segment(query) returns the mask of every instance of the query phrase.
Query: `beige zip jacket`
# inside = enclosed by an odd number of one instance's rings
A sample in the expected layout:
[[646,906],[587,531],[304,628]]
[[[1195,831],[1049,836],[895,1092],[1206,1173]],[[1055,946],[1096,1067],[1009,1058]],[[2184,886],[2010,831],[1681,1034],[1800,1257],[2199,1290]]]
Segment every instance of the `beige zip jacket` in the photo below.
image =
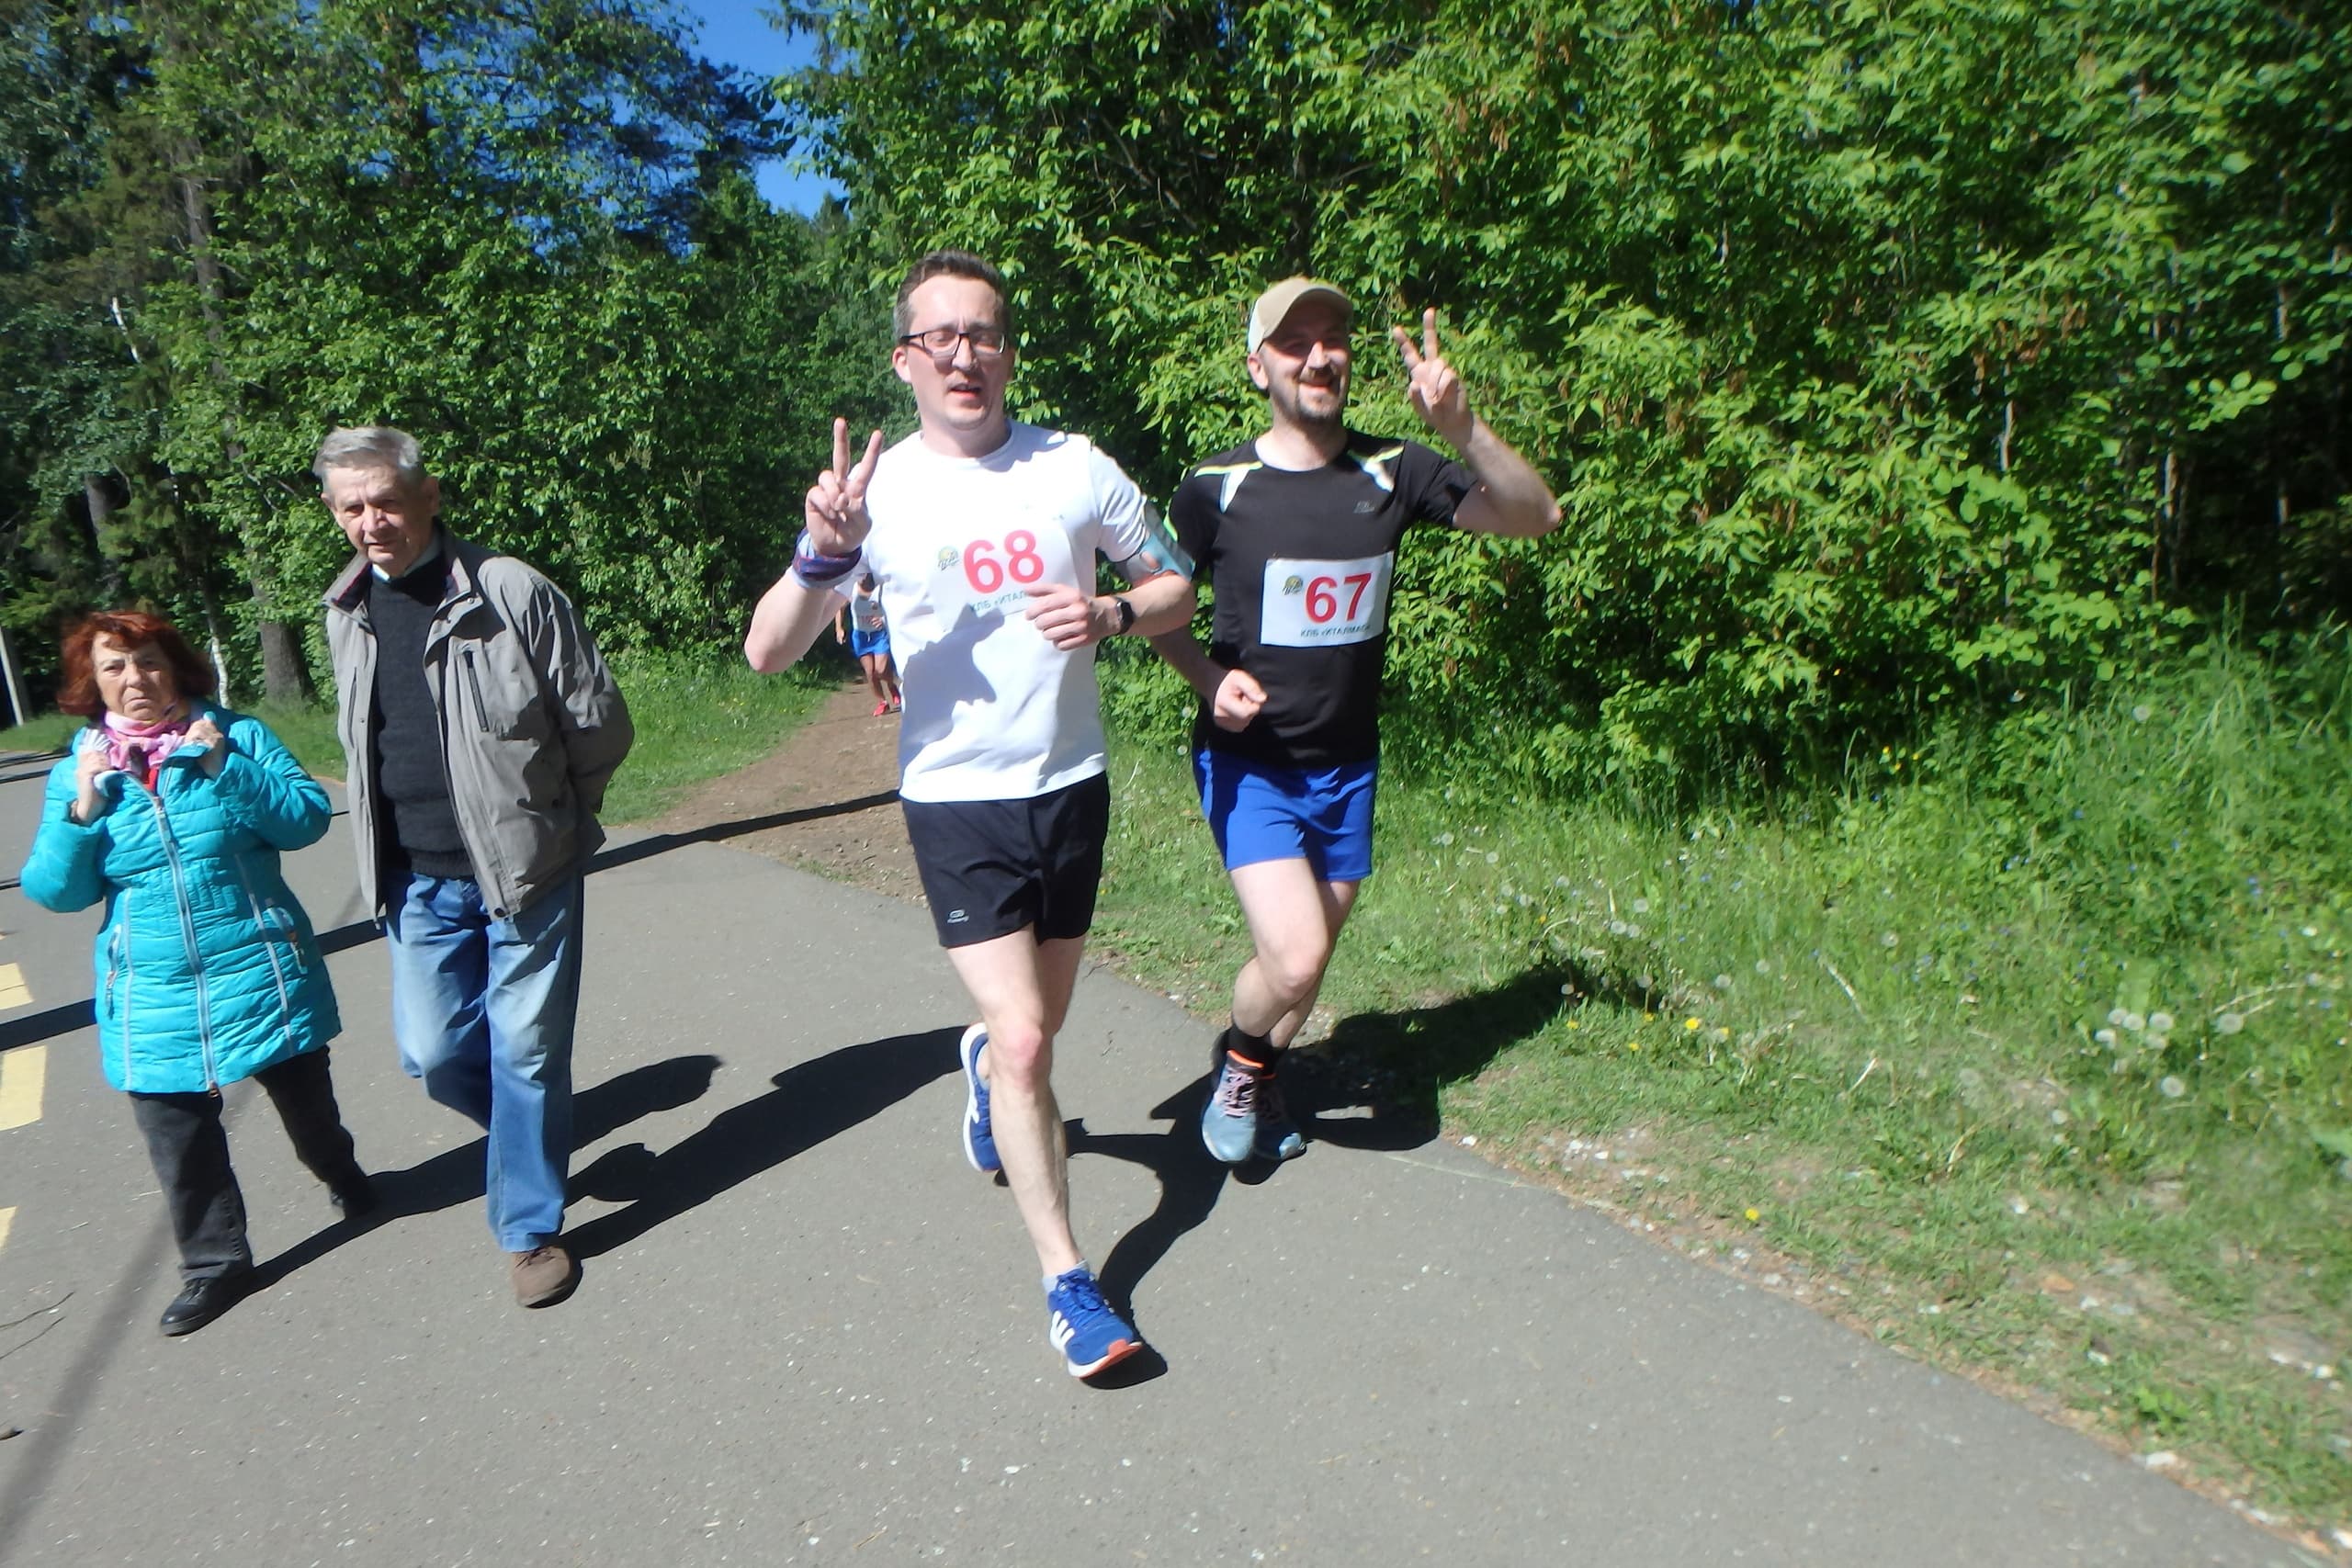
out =
[[[605,838],[596,818],[608,781],[632,745],[633,728],[624,698],[571,602],[526,563],[461,540],[444,528],[441,537],[450,560],[449,587],[427,636],[424,663],[440,721],[453,806],[483,899],[493,918],[507,919],[582,869]],[[378,644],[366,610],[368,560],[360,554],[325,594],[327,640],[338,691],[338,732],[348,763],[348,793],[364,901],[379,919],[387,908],[380,875],[376,760],[370,739]]]

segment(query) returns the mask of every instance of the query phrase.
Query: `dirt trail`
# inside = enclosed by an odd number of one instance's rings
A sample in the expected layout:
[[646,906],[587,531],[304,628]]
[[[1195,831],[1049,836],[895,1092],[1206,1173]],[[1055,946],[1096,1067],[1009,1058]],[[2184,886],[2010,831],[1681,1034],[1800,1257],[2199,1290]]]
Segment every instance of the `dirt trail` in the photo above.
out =
[[[662,817],[641,825],[656,832],[687,831],[888,795],[896,788],[899,716],[871,716],[872,701],[861,682],[832,693],[782,748],[751,765],[701,785]],[[865,887],[921,902],[922,895],[895,798],[879,805],[748,832],[727,840],[729,844]]]

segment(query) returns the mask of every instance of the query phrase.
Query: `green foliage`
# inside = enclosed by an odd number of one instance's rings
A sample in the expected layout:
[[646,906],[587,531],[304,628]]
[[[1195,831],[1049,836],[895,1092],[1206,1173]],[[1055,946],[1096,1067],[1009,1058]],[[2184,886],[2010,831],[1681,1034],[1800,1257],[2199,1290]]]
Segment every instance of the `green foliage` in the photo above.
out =
[[240,693],[254,688],[266,630],[315,623],[315,596],[349,552],[314,500],[309,455],[332,423],[397,423],[417,434],[452,500],[455,526],[532,559],[574,592],[612,647],[722,645],[786,552],[799,492],[828,450],[830,415],[865,416],[880,406],[879,310],[843,283],[837,222],[770,212],[752,190],[747,160],[781,145],[766,93],[694,57],[667,6],[560,0],[421,6],[401,0],[298,8],[262,0],[88,7],[11,0],[6,51],[39,90],[0,118],[7,199],[0,202],[0,310],[10,327],[13,401],[1,395],[0,559],[11,624],[40,660],[59,621],[96,603],[144,598],[222,644]]
[[[1444,756],[1502,719],[1512,749],[1543,779],[1690,788],[1690,777],[1834,766],[1853,735],[1900,736],[1933,706],[2065,702],[2239,601],[2256,631],[2310,626],[2347,604],[2352,275],[2342,195],[2352,186],[2352,36],[2312,7],[2222,0],[2159,12],[2128,0],[1930,0],[1753,7],[1531,0],[1407,6],[1374,0],[1177,6],[989,0],[951,10],[876,1],[799,14],[835,52],[791,89],[883,259],[950,240],[997,255],[1012,279],[1033,405],[1088,430],[1158,484],[1262,422],[1239,365],[1240,311],[1264,280],[1310,268],[1351,288],[1371,330],[1439,303],[1485,415],[1561,486],[1567,521],[1556,542],[1411,539],[1399,564],[1391,743],[1403,758]],[[1359,419],[1382,431],[1411,427],[1369,336],[1358,352]]]

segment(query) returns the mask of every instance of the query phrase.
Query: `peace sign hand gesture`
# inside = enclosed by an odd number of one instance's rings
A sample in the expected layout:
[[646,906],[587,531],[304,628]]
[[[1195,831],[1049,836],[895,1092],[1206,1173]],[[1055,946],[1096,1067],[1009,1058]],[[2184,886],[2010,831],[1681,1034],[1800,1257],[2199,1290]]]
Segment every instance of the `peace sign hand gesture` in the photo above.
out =
[[1391,335],[1408,373],[1408,397],[1414,411],[1426,426],[1444,438],[1459,454],[1468,446],[1476,423],[1461,379],[1441,352],[1437,332],[1438,311],[1434,307],[1424,310],[1421,345],[1417,349],[1409,333],[1402,326],[1391,326]]
[[874,430],[862,457],[852,467],[846,420],[837,418],[833,423],[833,454],[831,466],[822,472],[807,493],[803,515],[813,550],[824,556],[853,555],[862,545],[872,526],[865,501],[884,443],[881,430]]

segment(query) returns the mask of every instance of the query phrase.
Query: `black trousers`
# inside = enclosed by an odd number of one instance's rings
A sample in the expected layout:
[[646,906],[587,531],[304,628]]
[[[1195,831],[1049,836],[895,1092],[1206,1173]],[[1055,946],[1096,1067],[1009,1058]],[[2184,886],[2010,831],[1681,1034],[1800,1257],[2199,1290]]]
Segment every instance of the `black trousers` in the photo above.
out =
[[[149,1094],[133,1092],[130,1097],[166,1201],[187,1280],[216,1276],[252,1264],[243,1202],[231,1166],[220,1097],[217,1092]],[[302,1164],[329,1187],[343,1189],[363,1176],[334,1097],[326,1048],[316,1049],[262,1070],[254,1076],[268,1094]]]

